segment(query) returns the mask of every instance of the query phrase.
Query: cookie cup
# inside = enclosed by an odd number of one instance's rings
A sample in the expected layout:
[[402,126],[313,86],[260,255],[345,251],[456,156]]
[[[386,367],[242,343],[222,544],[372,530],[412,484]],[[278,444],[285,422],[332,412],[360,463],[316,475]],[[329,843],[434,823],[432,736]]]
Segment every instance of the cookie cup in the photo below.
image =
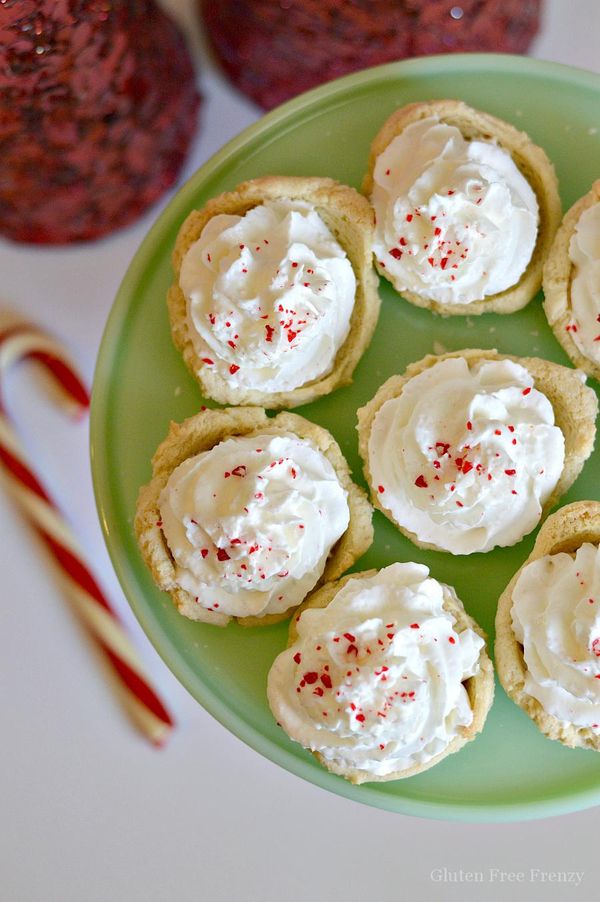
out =
[[[425,763],[384,775],[373,775],[369,771],[353,768],[346,768],[326,759],[317,750],[311,753],[327,770],[343,777],[353,784],[360,784],[366,782],[386,782],[410,777],[429,769],[451,754],[459,750],[482,730],[494,696],[494,676],[492,664],[484,644],[479,654],[479,671],[476,675],[465,680],[464,684],[473,714],[473,719],[468,726],[460,727],[457,735],[446,747],[443,751]],[[349,574],[335,581],[329,582],[311,593],[297,610],[290,623],[288,637],[288,649],[295,644],[298,638],[297,624],[305,610],[313,608],[325,608],[351,579],[361,581],[375,576],[378,570],[372,570]],[[449,592],[444,593],[443,608],[452,615],[455,621],[454,629],[458,632],[470,628],[486,642],[486,635],[474,620],[468,615],[453,589],[448,586]]]
[[[542,269],[560,222],[561,206],[556,175],[553,166],[544,150],[532,142],[528,135],[510,124],[487,113],[472,108],[463,102],[451,99],[441,99],[407,105],[391,114],[373,140],[370,150],[367,172],[363,180],[362,191],[368,198],[372,195],[374,170],[377,159],[396,136],[413,123],[434,116],[443,123],[456,127],[467,140],[493,141],[510,154],[515,164],[534,192],[539,206],[539,219],[537,239],[529,264],[517,283],[504,291],[464,304],[446,304],[407,290],[402,290],[401,296],[416,306],[430,309],[442,315],[479,315],[486,312],[505,314],[514,312],[526,306],[539,290],[542,282]],[[389,274],[375,262],[381,275],[389,279]]]
[[509,359],[523,366],[533,378],[535,387],[547,397],[553,408],[556,424],[562,432],[565,440],[565,457],[562,472],[554,490],[543,507],[540,520],[544,518],[561,497],[571,486],[581,471],[585,462],[593,450],[596,431],[595,423],[598,410],[598,400],[593,390],[585,385],[579,372],[543,359],[499,354],[496,350],[466,349],[439,355],[428,355],[422,359],[409,365],[404,374],[390,377],[379,389],[371,401],[357,411],[358,422],[359,452],[362,459],[365,477],[369,486],[373,505],[394,523],[398,529],[418,547],[426,549],[446,551],[436,545],[423,542],[413,533],[398,524],[387,509],[383,506],[369,468],[368,443],[374,419],[385,402],[401,395],[404,387],[411,379],[443,360],[454,358],[464,358],[470,367],[480,361]]
[[193,596],[176,583],[176,566],[161,526],[159,497],[173,471],[185,460],[210,449],[227,439],[239,436],[293,434],[308,441],[324,455],[333,467],[341,485],[346,491],[350,517],[347,529],[331,549],[318,584],[338,577],[353,564],[368,548],[373,541],[372,509],[364,491],[353,483],[348,465],[337,443],[328,431],[298,415],[286,412],[270,418],[262,408],[246,407],[203,411],[179,424],[172,422],[167,436],[159,446],[152,459],[153,476],[150,482],[140,489],[134,524],[136,536],[142,556],[158,587],[169,594],[178,611],[190,619],[224,627],[233,618],[244,626],[264,626],[288,618],[295,606],[283,612],[258,616],[235,617],[205,608],[196,602]]
[[[341,386],[351,383],[353,371],[370,342],[377,323],[380,305],[377,276],[373,268],[371,247],[374,224],[373,212],[367,200],[356,191],[329,178],[282,176],[267,176],[242,183],[233,190],[209,200],[203,208],[190,213],[180,228],[172,257],[175,279],[168,292],[167,303],[173,340],[191,374],[198,382],[204,395],[222,404],[263,406],[269,409],[290,408],[309,403]],[[333,367],[328,373],[294,389],[278,392],[265,392],[233,386],[204,362],[194,347],[187,315],[187,301],[178,283],[182,261],[189,248],[197,241],[209,220],[220,214],[243,215],[256,206],[274,200],[305,201],[313,205],[348,257],[356,278],[357,287],[349,334],[336,355]]]
[[600,202],[600,179],[595,181],[590,191],[576,202],[565,215],[556,235],[543,270],[544,311],[552,331],[575,366],[600,381],[600,365],[584,355],[574,342],[570,328],[574,311],[571,304],[571,285],[574,269],[569,253],[569,245],[579,219],[585,211]]
[[499,679],[508,696],[527,713],[545,735],[570,747],[590,748],[600,751],[600,734],[589,728],[567,723],[546,712],[541,703],[525,691],[527,668],[521,643],[516,639],[512,625],[513,591],[522,571],[528,564],[545,556],[563,552],[572,554],[584,543],[600,544],[600,502],[590,501],[580,501],[563,507],[548,518],[540,530],[531,554],[514,576],[499,599],[495,625],[496,635],[494,652]]

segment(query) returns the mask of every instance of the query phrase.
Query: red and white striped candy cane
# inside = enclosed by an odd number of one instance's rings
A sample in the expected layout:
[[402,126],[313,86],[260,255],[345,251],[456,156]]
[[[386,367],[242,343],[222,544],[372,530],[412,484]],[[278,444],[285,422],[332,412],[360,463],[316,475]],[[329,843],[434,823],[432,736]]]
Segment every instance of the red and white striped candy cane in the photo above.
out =
[[[57,564],[75,608],[115,673],[126,708],[137,726],[155,745],[162,745],[175,724],[151,685],[138,656],[121,622],[87,566],[70,529],[53,501],[35,474],[6,412],[0,390],[0,464],[7,478],[7,483],[17,498],[29,520]],[[8,368],[14,363],[25,358],[39,361],[54,378],[64,404],[76,414],[84,413],[89,405],[88,392],[66,358],[63,348],[48,335],[33,325],[20,325],[0,332],[0,389]]]

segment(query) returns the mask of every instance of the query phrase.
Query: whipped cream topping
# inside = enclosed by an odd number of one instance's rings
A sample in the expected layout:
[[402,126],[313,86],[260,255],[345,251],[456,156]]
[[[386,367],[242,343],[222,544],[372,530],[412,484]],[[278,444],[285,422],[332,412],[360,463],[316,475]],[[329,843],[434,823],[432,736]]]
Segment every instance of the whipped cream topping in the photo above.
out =
[[600,203],[596,203],[583,212],[577,223],[569,245],[569,256],[574,268],[574,272],[570,288],[570,299],[573,316],[567,327],[576,346],[583,355],[595,363],[600,364]]
[[458,631],[453,617],[443,606],[445,598],[456,598],[452,589],[429,577],[428,567],[413,563],[396,563],[365,579],[349,581],[324,609],[306,609],[299,618],[297,642],[277,657],[268,676],[268,697],[273,714],[291,738],[345,769],[360,769],[378,777],[424,764],[444,751],[461,730],[472,722],[473,714],[463,681],[479,672],[479,655],[484,642],[471,628]]
[[537,525],[543,507],[560,477],[564,461],[564,437],[554,422],[554,413],[548,398],[533,387],[533,379],[525,368],[510,360],[480,361],[470,368],[465,358],[444,359],[408,381],[399,396],[386,401],[375,416],[368,443],[368,461],[373,487],[381,504],[399,525],[417,536],[419,540],[459,555],[516,543]]
[[187,301],[187,315],[190,335],[199,358],[233,387],[271,392],[292,390],[332,371],[336,355],[348,335],[355,298],[356,280],[350,261],[313,206],[305,202],[280,200],[253,207],[243,216],[220,214],[211,219],[183,259],[180,275],[180,287]]
[[513,589],[512,623],[515,636],[522,645],[527,668],[525,691],[538,700],[546,712],[564,722],[600,730],[600,549],[589,542],[579,547],[574,556],[566,553],[547,555],[528,564],[523,569]]
[[321,577],[331,548],[345,531],[349,522],[347,495],[328,459],[310,442],[290,434],[263,434],[228,439],[207,451],[186,460],[173,471],[158,500],[163,532],[176,565],[176,583],[207,609],[235,616],[258,616],[280,612],[300,603]]
[[442,123],[435,117],[429,117],[410,125],[394,138],[376,161],[372,197],[377,223],[373,252],[398,291],[407,290],[445,304],[465,304],[506,290],[518,283],[530,260],[536,243],[539,216],[536,195],[508,152],[491,142],[465,139],[456,127]]

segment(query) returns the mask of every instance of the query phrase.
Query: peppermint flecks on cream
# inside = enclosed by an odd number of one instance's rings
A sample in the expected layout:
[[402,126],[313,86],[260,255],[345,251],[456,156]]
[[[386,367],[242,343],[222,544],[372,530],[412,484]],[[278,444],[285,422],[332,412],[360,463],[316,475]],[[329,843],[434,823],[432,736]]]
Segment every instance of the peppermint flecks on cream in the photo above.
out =
[[466,304],[503,291],[517,284],[529,264],[536,242],[539,217],[537,200],[531,187],[507,152],[492,142],[465,139],[457,128],[439,121],[435,116],[410,124],[394,138],[376,161],[372,201],[376,214],[375,256],[398,291],[408,291],[443,304]]
[[510,360],[484,360],[470,366],[463,357],[443,359],[405,383],[400,395],[385,402],[375,416],[368,441],[368,465],[379,502],[398,524],[423,542],[460,555],[514,544],[537,525],[544,505],[558,482],[564,464],[564,436],[554,422],[554,411],[547,397],[533,387],[533,379],[525,368]]
[[365,579],[350,579],[325,608],[308,608],[299,616],[297,642],[276,658],[268,677],[268,700],[274,716],[290,737],[343,769],[358,769],[380,777],[426,763],[445,749],[474,718],[464,681],[477,673],[483,640],[471,628],[457,632],[453,616],[443,607],[444,599],[454,597],[453,590],[429,577],[428,567],[413,563],[396,563]]
[[220,214],[210,220],[183,259],[180,275],[180,287],[186,299],[189,333],[198,357],[232,386],[268,392],[292,390],[331,371],[338,351],[348,336],[355,298],[356,280],[350,261],[313,206],[305,202],[280,200],[267,202],[251,209],[243,216]]
[[600,730],[600,549],[588,542],[579,547],[574,556],[566,553],[547,555],[524,566],[513,590],[512,624],[515,636],[522,646],[526,667],[525,692],[539,701],[547,713],[566,723]]
[[321,577],[330,550],[350,523],[347,496],[330,461],[310,442],[290,434],[267,434],[231,438],[183,462],[172,473],[158,500],[162,529],[176,566],[176,583],[206,609],[234,616],[258,616],[281,612],[300,603]]
[[567,327],[576,346],[583,355],[595,363],[600,364],[600,203],[596,203],[583,212],[577,223],[569,245],[569,256],[574,268],[574,272],[570,287],[570,299],[573,317]]

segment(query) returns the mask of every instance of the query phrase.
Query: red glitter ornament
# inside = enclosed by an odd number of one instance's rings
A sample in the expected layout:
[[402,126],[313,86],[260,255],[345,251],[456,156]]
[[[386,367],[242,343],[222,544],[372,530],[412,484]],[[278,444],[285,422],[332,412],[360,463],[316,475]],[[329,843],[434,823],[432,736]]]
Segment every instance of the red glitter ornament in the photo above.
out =
[[0,232],[13,240],[44,243],[64,243],[96,238],[134,220],[175,181],[196,128],[199,100],[192,63],[183,38],[171,19],[149,0],[0,0]]
[[277,0],[199,0],[207,33],[219,61],[236,86],[265,109],[269,109],[303,91],[350,72],[371,66],[413,56],[462,51],[526,52],[538,28],[541,0]]

